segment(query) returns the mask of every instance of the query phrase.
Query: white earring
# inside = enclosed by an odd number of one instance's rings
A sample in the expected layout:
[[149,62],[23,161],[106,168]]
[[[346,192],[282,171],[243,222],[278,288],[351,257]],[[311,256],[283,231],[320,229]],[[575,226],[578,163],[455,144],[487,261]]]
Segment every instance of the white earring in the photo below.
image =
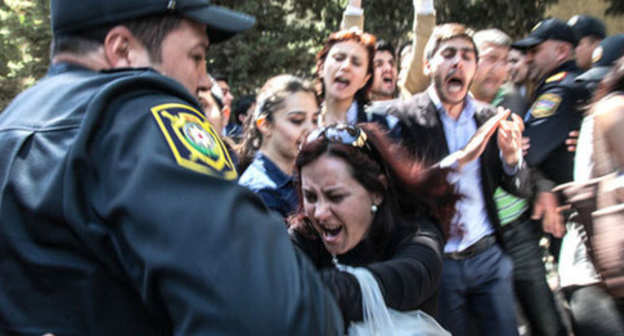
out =
[[378,206],[374,204],[372,205],[371,206],[371,211],[373,214],[377,212],[378,210]]

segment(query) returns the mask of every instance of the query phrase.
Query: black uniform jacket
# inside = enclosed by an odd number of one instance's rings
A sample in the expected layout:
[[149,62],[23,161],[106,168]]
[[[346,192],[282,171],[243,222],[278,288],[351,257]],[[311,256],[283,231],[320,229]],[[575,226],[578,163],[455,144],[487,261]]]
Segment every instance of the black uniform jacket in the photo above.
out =
[[566,140],[570,131],[579,129],[583,116],[582,112],[588,97],[588,91],[584,86],[575,82],[575,78],[579,75],[580,71],[573,60],[559,66],[541,80],[534,95],[535,99],[525,118],[525,129],[524,136],[530,137],[530,147],[525,158],[529,166],[538,168],[548,178],[558,184],[566,183],[573,180],[573,169],[574,153],[567,150]]
[[[375,277],[388,307],[400,311],[409,311],[419,309],[435,317],[437,313],[438,290],[442,269],[442,249],[444,245],[441,232],[430,220],[422,218],[411,219],[420,226],[417,233],[404,227],[397,231],[386,251],[378,251],[365,240],[348,252],[336,257],[340,264],[358,267],[366,267]],[[332,291],[337,299],[347,325],[352,321],[362,321],[362,297],[358,281],[352,274],[338,271],[332,261],[332,256],[325,248],[319,236],[309,237],[295,231],[291,231],[291,236],[295,245],[308,255],[316,267],[322,270],[322,278]]]
[[[440,117],[427,91],[412,97],[389,108],[389,113],[400,119],[398,124],[400,137],[403,144],[412,154],[431,164],[437,163],[450,154]],[[496,205],[493,198],[494,191],[500,186],[512,194],[522,197],[529,197],[531,193],[529,178],[529,172],[524,161],[514,176],[507,175],[504,171],[499,149],[497,145],[497,135],[493,134],[484,152],[480,157],[482,189],[489,219],[495,229],[500,242],[502,242],[500,235],[500,225]],[[492,106],[477,101],[473,101],[476,109],[475,118],[478,128],[497,112]]]
[[236,174],[221,141],[199,111],[199,103],[178,83],[151,70],[129,70],[106,73],[97,73],[68,64],[56,64],[45,79],[19,96],[0,116],[0,314],[0,335],[41,335],[48,332],[58,335],[334,335],[343,332],[342,319],[335,301],[310,263],[292,246],[282,220],[269,214],[259,198],[235,183]]

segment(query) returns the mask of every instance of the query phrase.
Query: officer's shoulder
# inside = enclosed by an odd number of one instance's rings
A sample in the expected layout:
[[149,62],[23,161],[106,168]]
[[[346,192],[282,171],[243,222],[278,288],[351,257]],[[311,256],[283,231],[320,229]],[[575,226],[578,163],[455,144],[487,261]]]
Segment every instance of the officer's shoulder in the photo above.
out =
[[567,81],[570,77],[574,78],[575,76],[572,75],[570,71],[561,71],[547,77],[544,83],[547,85],[559,85]]
[[148,68],[140,69],[120,69],[102,72],[103,75],[111,76],[111,80],[107,84],[102,90],[113,91],[117,96],[124,95],[135,95],[138,93],[176,97],[183,100],[187,100],[196,103],[196,98],[187,91],[180,83],[173,79]]
[[[207,120],[197,100],[177,81],[152,71],[127,70],[118,72],[119,76],[105,85],[91,103],[94,107],[89,117],[93,125],[106,125],[129,132],[136,132],[140,129],[146,129],[151,134],[160,133],[160,137],[164,142],[173,161],[182,168],[228,180],[237,179],[236,169],[225,146],[218,133]],[[106,119],[110,122],[96,123],[99,119]],[[102,75],[115,75],[115,72]]]
[[178,82],[153,70],[147,69],[119,69],[102,72],[101,76],[108,76],[109,80],[101,87],[93,99],[92,105],[105,107],[107,115],[122,113],[120,114],[143,112],[147,115],[151,115],[154,110],[161,110],[166,107],[170,109],[176,107],[186,110],[190,110],[203,117],[200,105],[196,98],[192,95]]

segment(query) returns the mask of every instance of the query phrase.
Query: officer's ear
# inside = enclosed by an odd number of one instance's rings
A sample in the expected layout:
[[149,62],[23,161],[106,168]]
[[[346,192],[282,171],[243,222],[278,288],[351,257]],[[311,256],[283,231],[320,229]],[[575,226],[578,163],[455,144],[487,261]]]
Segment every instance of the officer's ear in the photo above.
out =
[[129,68],[147,67],[152,66],[147,49],[143,45],[126,26],[116,26],[109,31],[105,39],[104,44],[105,54],[108,61],[112,68]]
[[558,60],[560,62],[564,62],[568,60],[570,58],[574,58],[574,46],[570,43],[565,42],[561,42],[557,45],[558,51],[558,55],[561,55]]

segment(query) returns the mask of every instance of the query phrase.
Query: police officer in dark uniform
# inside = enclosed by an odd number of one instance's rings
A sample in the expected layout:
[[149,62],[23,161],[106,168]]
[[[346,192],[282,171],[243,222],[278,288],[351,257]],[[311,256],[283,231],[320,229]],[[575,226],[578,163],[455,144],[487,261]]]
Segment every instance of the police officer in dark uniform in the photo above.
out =
[[524,135],[529,137],[531,146],[526,157],[527,163],[533,166],[537,166],[553,181],[558,184],[572,181],[573,154],[568,151],[565,141],[570,131],[579,129],[582,116],[582,105],[588,98],[587,92],[583,86],[575,83],[575,79],[581,72],[574,61],[574,48],[576,40],[572,29],[563,22],[556,19],[548,19],[539,23],[527,38],[514,42],[513,47],[527,50],[526,61],[529,67],[529,77],[536,83],[533,103],[525,118],[526,127]]
[[209,0],[51,0],[51,12],[54,41],[51,67],[46,78],[17,97],[0,116],[0,282],[0,334],[5,335],[209,335],[336,335],[344,331],[338,307],[307,260],[294,251],[281,219],[269,213],[259,198],[235,183],[236,171],[218,135],[202,114],[195,94],[201,88],[209,85],[205,68],[206,48],[252,26],[254,18],[210,4]]
[[[533,215],[534,219],[542,219],[544,230],[557,238],[561,238],[565,231],[563,219],[557,211],[558,200],[551,191],[555,185],[572,181],[574,154],[567,150],[566,140],[570,132],[580,128],[582,117],[582,107],[589,97],[584,86],[575,83],[575,79],[581,72],[575,63],[574,50],[577,43],[573,30],[565,23],[556,19],[546,19],[536,25],[528,37],[513,43],[511,47],[526,50],[526,61],[529,68],[529,77],[535,84],[534,100],[525,117],[525,130],[524,135],[530,139],[530,147],[525,158],[532,169],[532,173],[535,177],[537,192]],[[554,239],[551,243],[551,252],[558,259],[560,239]]]
[[585,86],[589,92],[594,93],[600,82],[608,73],[616,63],[624,54],[624,34],[617,34],[603,39],[593,53],[591,68],[576,78],[576,82]]

